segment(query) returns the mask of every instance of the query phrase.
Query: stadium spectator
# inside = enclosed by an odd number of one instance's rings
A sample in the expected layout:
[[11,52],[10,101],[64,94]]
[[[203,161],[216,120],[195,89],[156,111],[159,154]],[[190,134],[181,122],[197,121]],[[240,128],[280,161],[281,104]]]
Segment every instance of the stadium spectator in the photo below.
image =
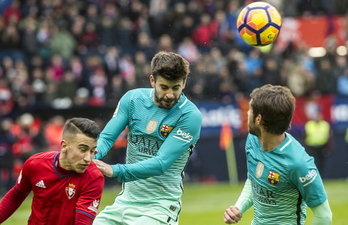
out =
[[[88,6],[86,6],[86,12],[85,16],[84,16],[87,22],[90,22],[94,24],[99,24],[100,20],[100,10],[97,4],[88,4]],[[110,6],[115,7],[109,4],[106,6]]]
[[0,34],[0,46],[3,52],[4,51],[19,51],[21,46],[21,36],[19,31],[16,25],[14,24],[10,24],[6,26],[5,26]]
[[277,59],[274,57],[270,56],[265,59],[264,64],[262,67],[262,74],[261,78],[262,80],[262,84],[270,84],[275,85],[280,84],[282,83],[280,75],[281,74],[280,71],[279,65]]
[[149,22],[150,28],[154,38],[157,39],[163,34],[167,32],[165,32],[166,20],[166,13],[167,15],[170,0],[150,0],[149,5]]
[[96,24],[95,24],[91,22],[86,22],[81,38],[79,41],[79,43],[83,44],[87,49],[94,50],[97,48],[99,43],[98,44],[99,34],[97,33],[97,29]]
[[324,120],[322,112],[316,112],[316,114],[311,116],[314,117],[306,122],[304,127],[305,135],[305,140],[306,150],[309,155],[314,157],[314,161],[322,177],[325,175],[325,160],[330,150],[331,146],[330,139],[332,134],[330,124],[325,120]]
[[131,54],[126,54],[122,56],[119,63],[120,69],[120,74],[124,81],[126,86],[127,90],[131,90],[137,87],[136,80],[136,69],[134,63],[133,58]]
[[132,54],[134,53],[134,49],[137,39],[136,29],[134,27],[131,20],[127,17],[123,17],[120,21],[120,25],[117,30],[117,45],[120,46],[122,54]]
[[108,16],[103,16],[101,20],[100,26],[97,29],[97,33],[98,45],[97,47],[106,47],[108,48],[114,46],[116,43],[116,34],[115,30],[116,25],[114,21]]
[[45,127],[45,129],[44,134],[47,141],[48,146],[47,146],[50,151],[59,151],[61,147],[61,136],[63,132],[64,128],[64,120],[63,116],[57,115],[52,117]]
[[89,85],[91,88],[90,92],[91,92],[90,104],[93,106],[101,106],[105,104],[106,98],[106,94],[105,92],[108,80],[104,70],[103,67],[96,67],[94,71],[90,74]]
[[12,112],[14,105],[13,95],[11,89],[8,84],[7,80],[4,78],[0,77],[0,118],[7,116]]
[[308,74],[305,70],[302,65],[296,64],[294,61],[290,60],[285,60],[283,67],[282,72],[283,77],[282,78],[295,96],[304,96],[308,94],[309,87],[311,86],[312,80],[312,76]]
[[143,52],[146,56],[146,60],[150,61],[153,56],[154,55],[156,54],[158,46],[156,44],[149,34],[145,32],[139,32],[137,39],[137,48],[139,52]]
[[12,0],[10,6],[5,9],[3,13],[4,24],[7,25],[5,26],[12,25],[17,26],[19,23],[22,17],[22,13],[20,7],[20,1],[18,0]]
[[337,86],[337,91],[339,95],[346,97],[348,97],[348,68],[345,68],[343,72],[343,74],[342,74],[338,77]]
[[47,87],[47,84],[44,76],[44,72],[41,67],[36,67],[31,71],[32,77],[30,84],[32,92],[33,102],[34,100],[33,105],[36,106],[41,107],[45,106],[45,91]]
[[150,73],[149,63],[144,52],[140,51],[138,51],[135,53],[134,62],[135,70],[135,74],[137,86],[148,87],[150,87],[148,80],[148,77],[151,72]]
[[79,87],[82,83],[83,67],[83,65],[81,61],[80,57],[79,57],[75,55],[73,56],[72,56],[68,63],[68,68],[70,69],[74,76],[74,80]]
[[315,88],[319,93],[323,95],[328,94],[336,94],[337,82],[337,80],[334,73],[333,72],[333,68],[328,58],[322,58],[319,60],[319,64],[316,76],[315,78],[316,80]]
[[73,56],[75,49],[77,44],[75,39],[73,37],[64,26],[66,25],[64,25],[58,26],[60,25],[52,25],[51,31],[50,35],[51,35],[49,46],[49,50],[53,53],[51,54],[57,54],[61,56],[64,60],[66,60]]
[[178,48],[178,53],[180,54],[191,63],[195,63],[198,60],[200,52],[199,51],[197,47],[192,40],[192,38],[190,37],[185,37],[179,45]]
[[173,51],[174,45],[171,37],[167,34],[164,34],[160,36],[158,46],[158,50],[161,51],[169,51],[167,52]]
[[11,133],[16,137],[15,142],[13,146],[13,152],[15,157],[19,160],[21,164],[25,162],[33,153],[34,155],[34,140],[35,138],[38,134],[39,130],[37,126],[36,125],[33,115],[29,113],[23,113],[11,127]]
[[15,142],[15,138],[13,134],[11,132],[11,126],[13,125],[13,121],[8,118],[4,118],[6,119],[1,120],[0,127],[0,196],[2,196],[8,191],[9,191],[14,184],[15,182],[14,173],[13,175],[14,161],[15,159],[13,153],[13,145]]
[[211,46],[216,36],[215,24],[213,22],[212,24],[212,19],[210,15],[207,13],[203,13],[201,16],[200,20],[200,24],[196,27],[192,34],[192,38],[194,42],[197,46],[200,52],[205,53],[209,52]]
[[19,25],[22,38],[21,39],[21,45],[25,54],[26,54],[28,58],[29,58],[36,55],[39,47],[39,43],[36,37],[37,37],[37,28],[38,24],[37,20],[34,17],[28,16],[22,20]]
[[78,87],[77,87],[74,75],[71,70],[66,70],[64,73],[62,78],[57,85],[56,96],[57,97],[53,100],[53,104],[55,108],[71,108],[73,105],[73,101]]

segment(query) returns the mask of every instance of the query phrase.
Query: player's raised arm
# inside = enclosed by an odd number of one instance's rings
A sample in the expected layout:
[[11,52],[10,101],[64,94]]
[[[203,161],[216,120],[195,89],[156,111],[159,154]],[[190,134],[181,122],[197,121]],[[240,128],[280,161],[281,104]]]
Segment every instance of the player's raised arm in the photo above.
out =
[[[116,198],[114,204],[101,211],[94,223],[98,225],[125,223],[131,219],[137,224],[145,220],[150,224],[177,224],[179,213],[181,209],[182,182],[185,168],[196,143],[199,139],[202,120],[202,115],[198,109],[183,93],[190,70],[188,61],[178,54],[171,52],[160,52],[153,57],[151,64],[151,74],[149,78],[152,88],[140,88],[129,91],[123,98],[116,114],[122,114],[128,118],[126,124],[122,123],[127,120],[120,119],[122,126],[126,125],[128,130],[127,143],[126,164],[109,165],[96,160],[96,164],[105,175],[113,177],[117,180],[123,182],[123,190]],[[108,124],[102,133],[101,138],[112,143],[122,130],[118,128],[117,115],[112,120],[113,126]],[[121,209],[130,209],[136,211],[128,219],[114,214]],[[145,211],[141,206],[147,207]],[[127,107],[123,110],[123,105]]]

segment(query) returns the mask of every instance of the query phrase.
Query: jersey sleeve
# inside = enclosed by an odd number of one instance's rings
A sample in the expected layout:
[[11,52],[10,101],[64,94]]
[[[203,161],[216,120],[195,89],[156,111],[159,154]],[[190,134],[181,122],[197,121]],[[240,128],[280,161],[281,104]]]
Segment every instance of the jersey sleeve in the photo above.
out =
[[29,194],[29,192],[27,193],[23,193],[19,191],[16,187],[14,187],[8,191],[5,196],[1,199],[0,204],[0,224],[9,218],[19,207],[25,199]]
[[17,179],[16,186],[17,189],[21,192],[25,193],[29,193],[32,189],[31,182],[30,183],[31,174],[30,176],[31,167],[36,165],[33,163],[35,162],[31,159],[33,158],[29,158],[23,165],[22,169]]
[[120,164],[112,165],[113,171],[113,175],[118,181],[123,182],[127,182],[139,179],[144,179],[149,177],[161,175],[166,172],[169,167],[182,155],[184,151],[190,148],[193,148],[198,139],[199,139],[202,121],[201,113],[198,110],[184,115],[179,121],[177,125],[168,136],[161,146],[156,156],[149,159],[132,164]]
[[290,179],[293,184],[297,187],[300,192],[306,203],[309,207],[313,207],[318,205],[322,203],[327,199],[327,195],[321,178],[319,173],[314,163],[314,159],[306,154],[304,154],[301,161],[296,161],[292,168],[290,168],[292,172],[290,174]]
[[76,214],[75,218],[76,218],[75,224],[80,224],[82,219],[85,223],[82,224],[90,224],[87,222],[92,220],[90,220],[90,217],[93,221],[98,211],[98,209],[102,195],[102,193],[104,185],[104,177],[98,170],[98,175],[93,179],[89,179],[85,181],[85,185],[80,195],[77,203],[76,204]]
[[244,186],[242,191],[235,205],[242,213],[245,213],[253,204],[253,200],[251,183],[250,179],[247,179]]
[[15,185],[3,198],[0,203],[0,224],[4,221],[14,213],[22,203],[32,190],[29,177],[29,173],[32,160],[29,158],[24,164],[22,169],[18,177]]
[[129,94],[126,93],[121,99],[118,104],[116,108],[113,116],[102,131],[100,135],[99,136],[97,146],[98,153],[96,154],[94,158],[96,159],[100,159],[104,157],[108,152],[115,142],[118,137],[128,124]]

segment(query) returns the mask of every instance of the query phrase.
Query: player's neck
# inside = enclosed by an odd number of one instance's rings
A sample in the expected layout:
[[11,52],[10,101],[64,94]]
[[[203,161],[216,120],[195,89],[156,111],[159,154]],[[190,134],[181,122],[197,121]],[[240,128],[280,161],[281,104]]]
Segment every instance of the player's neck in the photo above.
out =
[[280,145],[284,140],[285,138],[285,134],[277,135],[271,134],[267,132],[262,132],[261,136],[259,137],[259,141],[262,147],[262,150],[265,151],[270,151],[274,149]]
[[71,169],[71,168],[70,164],[69,164],[64,156],[64,154],[60,153],[60,155],[58,161],[58,166],[63,169],[67,171],[70,171]]

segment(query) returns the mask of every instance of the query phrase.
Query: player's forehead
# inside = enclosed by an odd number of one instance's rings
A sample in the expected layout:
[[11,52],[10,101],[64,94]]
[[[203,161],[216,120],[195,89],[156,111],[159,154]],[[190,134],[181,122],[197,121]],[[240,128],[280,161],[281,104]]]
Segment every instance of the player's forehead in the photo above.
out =
[[248,103],[250,109],[251,109],[251,105],[252,105],[253,100],[252,97],[249,101],[249,105]]
[[156,79],[156,84],[160,85],[161,86],[174,87],[178,87],[183,86],[184,81],[182,80],[184,79],[173,80],[175,81],[168,80],[160,76],[159,75]]
[[89,137],[84,134],[80,133],[78,133],[75,135],[75,139],[73,136],[70,136],[67,140],[69,144],[77,146],[85,146],[94,147],[96,145],[97,141],[96,139]]
[[248,105],[249,107],[249,112],[252,113],[253,113],[252,102],[253,104],[253,99],[251,98]]

